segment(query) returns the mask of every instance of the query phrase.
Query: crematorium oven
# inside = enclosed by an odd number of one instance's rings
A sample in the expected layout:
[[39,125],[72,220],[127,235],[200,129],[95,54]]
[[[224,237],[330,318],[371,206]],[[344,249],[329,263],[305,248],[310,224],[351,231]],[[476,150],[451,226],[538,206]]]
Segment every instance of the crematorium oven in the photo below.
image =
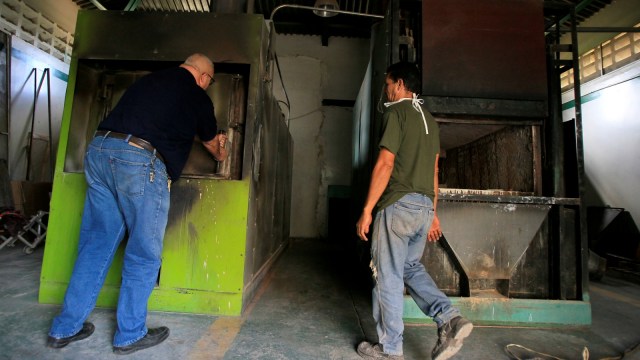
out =
[[[380,104],[385,101],[383,88],[386,66],[400,60],[415,62],[422,72],[422,99],[439,124],[441,132],[440,188],[437,211],[444,235],[438,243],[428,243],[422,261],[437,284],[470,319],[482,324],[555,325],[587,325],[591,320],[587,289],[585,255],[586,248],[582,228],[580,198],[577,193],[566,196],[564,172],[571,164],[563,161],[562,124],[558,125],[550,89],[558,79],[550,75],[546,47],[543,2],[534,0],[479,1],[475,0],[424,0],[420,2],[391,1],[384,21],[374,26],[370,77],[366,79],[357,104],[363,104],[355,120],[354,142],[355,160],[354,187],[360,200],[364,199],[371,167],[376,157],[381,117]],[[425,317],[410,297],[405,296],[405,321],[425,322]],[[568,145],[567,159],[577,152]],[[575,137],[574,129],[570,129],[569,137]]]
[[[99,124],[114,107],[127,88],[139,78],[152,71],[180,65],[191,53],[200,52],[211,58],[215,65],[215,83],[206,90],[214,103],[218,128],[227,131],[229,156],[223,163],[215,161],[196,138],[181,178],[171,185],[171,204],[159,276],[149,302],[149,310],[234,315],[240,314],[288,240],[292,153],[292,140],[271,88],[273,54],[270,47],[269,32],[262,16],[241,14],[225,15],[206,13],[156,13],[101,11],[80,11],[78,19],[52,194],[50,218],[40,286],[39,301],[45,303],[61,303],[75,259],[86,186],[83,171],[84,152]],[[125,240],[120,246],[98,299],[98,306],[116,306]]]

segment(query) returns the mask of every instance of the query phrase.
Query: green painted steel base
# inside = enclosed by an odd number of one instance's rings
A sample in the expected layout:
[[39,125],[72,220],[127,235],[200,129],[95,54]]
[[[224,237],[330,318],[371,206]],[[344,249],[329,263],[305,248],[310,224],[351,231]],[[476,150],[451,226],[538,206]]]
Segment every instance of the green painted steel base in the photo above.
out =
[[[161,269],[158,283],[148,302],[150,310],[222,315],[241,315],[245,293],[248,284],[244,284],[245,255],[249,187],[247,181],[229,181],[181,179],[170,191],[177,195],[172,201],[171,217],[175,220],[168,225],[165,235]],[[58,173],[55,178],[40,286],[39,299],[41,303],[61,304],[64,296],[77,254],[79,233],[86,183],[83,174]],[[124,245],[120,244],[97,300],[97,306],[112,308],[116,306],[119,292]]]
[[[591,324],[591,306],[589,302],[581,301],[555,300],[522,299],[470,298],[450,297],[453,305],[460,309],[463,315],[479,325],[502,325],[536,327],[569,326],[587,326]],[[408,323],[432,323],[432,319],[423,314],[411,297],[405,295],[403,320]]]
[[[186,289],[177,289],[155,288],[152,293],[148,303],[148,310],[153,311],[158,311],[192,313],[237,316],[241,314],[242,308],[242,293],[225,293]],[[41,286],[38,300],[42,303],[58,304],[62,303],[63,297],[67,287],[67,283],[47,283],[46,286]],[[105,285],[101,291],[95,306],[105,308],[115,308],[118,299],[119,291],[119,286]]]

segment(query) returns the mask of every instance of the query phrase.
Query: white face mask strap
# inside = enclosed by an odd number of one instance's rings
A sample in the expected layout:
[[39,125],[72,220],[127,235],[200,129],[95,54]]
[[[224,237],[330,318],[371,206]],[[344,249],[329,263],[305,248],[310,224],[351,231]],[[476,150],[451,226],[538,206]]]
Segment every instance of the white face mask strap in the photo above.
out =
[[389,107],[390,106],[401,102],[405,100],[411,100],[407,98],[403,98],[392,102],[385,102],[384,105],[385,107]]
[[425,116],[421,106],[424,102],[424,100],[422,99],[417,98],[417,94],[413,93],[412,99],[412,104],[415,109],[420,112],[420,113],[422,117],[425,128],[425,134],[429,134],[428,132],[428,128]]
[[416,93],[413,93],[412,97],[411,99],[407,98],[403,98],[392,102],[385,102],[383,106],[388,107],[394,104],[407,100],[411,100],[412,104],[412,105],[416,110],[420,112],[425,128],[425,134],[429,135],[428,128],[428,127],[424,113],[421,106],[424,102],[424,100],[418,98]]

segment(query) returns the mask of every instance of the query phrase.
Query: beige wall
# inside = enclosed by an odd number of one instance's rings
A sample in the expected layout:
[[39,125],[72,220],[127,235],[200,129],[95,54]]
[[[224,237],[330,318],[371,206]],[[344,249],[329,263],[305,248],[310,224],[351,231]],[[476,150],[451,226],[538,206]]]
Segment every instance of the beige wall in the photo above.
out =
[[[352,107],[322,106],[322,99],[355,100],[364,76],[369,57],[369,40],[330,37],[328,46],[322,47],[320,36],[278,35],[277,40],[277,51],[285,88],[291,103],[291,110],[289,124],[294,143],[291,218],[291,237],[315,238],[327,236],[327,190],[329,185],[350,185],[351,179]],[[286,101],[277,75],[274,90],[278,99]]]
[[79,8],[72,0],[21,0],[26,4],[35,9],[42,14],[65,30],[71,33],[75,33],[75,28],[77,12]]

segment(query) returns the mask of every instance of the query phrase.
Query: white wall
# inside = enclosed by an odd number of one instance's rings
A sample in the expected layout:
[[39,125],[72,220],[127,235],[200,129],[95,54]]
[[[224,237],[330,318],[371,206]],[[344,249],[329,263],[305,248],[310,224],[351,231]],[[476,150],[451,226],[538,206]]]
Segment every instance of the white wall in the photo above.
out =
[[[12,180],[51,181],[50,154],[48,148],[49,141],[52,141],[52,150],[54,158],[56,154],[65,96],[69,66],[54,57],[15,37],[12,37],[11,78],[10,124],[9,131],[9,173]],[[30,176],[27,180],[28,147],[32,119],[34,139],[31,153]],[[34,90],[42,82],[35,106],[35,116],[33,116]],[[51,139],[49,139],[49,119],[48,108],[49,98],[51,109]],[[49,88],[43,71],[49,68]],[[36,82],[34,86],[34,73]]]
[[[586,206],[606,206],[623,208],[629,212],[637,225],[640,225],[640,202],[637,197],[640,192],[640,109],[640,62],[636,62],[593,81],[582,85],[581,92],[583,100],[582,107],[584,163],[587,185],[584,200]],[[576,111],[572,108],[563,112],[564,121],[574,118]],[[573,99],[573,92],[563,93],[563,104]]]
[[[327,185],[351,185],[351,163],[352,107],[322,106],[322,99],[355,100],[366,70],[369,51],[369,40],[331,37],[327,47],[322,47],[320,36],[278,35],[276,39],[276,50],[280,65],[285,88],[291,103],[291,110],[289,124],[294,143],[291,216],[291,237],[318,238],[327,236]],[[278,99],[284,101],[285,97],[277,75],[274,90]]]

